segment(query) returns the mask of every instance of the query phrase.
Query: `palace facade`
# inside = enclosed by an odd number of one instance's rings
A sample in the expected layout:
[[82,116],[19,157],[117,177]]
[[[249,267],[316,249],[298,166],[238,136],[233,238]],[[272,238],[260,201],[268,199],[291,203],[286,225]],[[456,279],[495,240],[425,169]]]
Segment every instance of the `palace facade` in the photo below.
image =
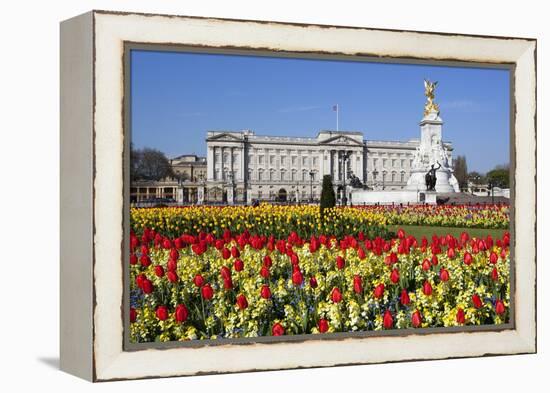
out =
[[[319,200],[323,175],[331,175],[339,199],[344,183],[347,187],[353,179],[372,189],[399,190],[406,186],[410,173],[414,153],[420,144],[418,138],[407,141],[381,141],[365,140],[362,132],[321,130],[316,137],[289,137],[256,135],[253,131],[208,131],[206,140],[207,146],[207,171],[206,188],[204,197],[205,201],[227,201],[229,194],[236,203],[249,202],[255,199],[277,201],[300,201]],[[452,144],[445,141],[444,146],[450,162],[452,163]]]

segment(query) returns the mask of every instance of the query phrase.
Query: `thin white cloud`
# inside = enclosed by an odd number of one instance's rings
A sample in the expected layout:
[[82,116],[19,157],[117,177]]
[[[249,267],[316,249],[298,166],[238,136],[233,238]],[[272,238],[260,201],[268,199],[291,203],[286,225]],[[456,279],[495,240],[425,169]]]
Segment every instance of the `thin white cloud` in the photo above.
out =
[[278,110],[279,113],[285,113],[302,112],[314,110],[321,108],[321,106],[310,105],[308,106],[296,106],[284,108]]

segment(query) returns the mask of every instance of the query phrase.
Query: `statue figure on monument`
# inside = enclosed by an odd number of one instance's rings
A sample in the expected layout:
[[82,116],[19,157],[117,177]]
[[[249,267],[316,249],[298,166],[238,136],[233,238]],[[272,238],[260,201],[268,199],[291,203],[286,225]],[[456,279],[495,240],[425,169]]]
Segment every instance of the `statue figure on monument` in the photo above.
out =
[[427,116],[431,112],[435,112],[439,115],[439,105],[434,102],[435,96],[435,89],[438,82],[431,82],[425,79],[424,81],[425,93],[427,100],[424,110],[424,115]]
[[437,161],[438,166],[436,169],[432,163],[431,168],[427,173],[426,172],[425,179],[427,189],[427,191],[435,191],[435,187],[437,179],[436,175],[436,171],[441,168],[441,164]]

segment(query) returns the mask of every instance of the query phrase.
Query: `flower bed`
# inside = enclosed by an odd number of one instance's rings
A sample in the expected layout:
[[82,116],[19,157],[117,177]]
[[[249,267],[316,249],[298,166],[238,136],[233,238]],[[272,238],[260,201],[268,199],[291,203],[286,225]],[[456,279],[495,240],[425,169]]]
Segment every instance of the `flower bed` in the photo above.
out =
[[402,206],[398,205],[380,206],[371,206],[359,207],[359,209],[382,215],[386,218],[386,223],[390,225],[416,225],[471,228],[504,229],[508,229],[510,220],[510,209],[508,205],[502,204],[497,204],[493,205],[418,205]]
[[[400,230],[394,239],[369,238],[355,227],[345,228],[356,236],[303,236],[291,230],[288,236],[273,236],[286,221],[269,222],[257,221],[251,225],[264,225],[261,230],[271,232],[251,235],[246,228],[236,229],[241,221],[233,221],[222,222],[210,233],[198,230],[221,219],[216,210],[206,210],[213,215],[199,225],[170,220],[171,215],[154,209],[141,209],[139,219],[133,216],[133,224],[140,230],[132,232],[130,264],[130,334],[132,342],[144,342],[288,335],[490,324],[501,324],[509,321],[509,250],[510,236],[507,232],[502,239],[471,239],[465,231],[459,238],[450,236],[416,239]],[[173,235],[183,225],[191,225],[192,233]],[[366,210],[364,217],[378,217],[379,213]],[[298,227],[304,233],[309,233],[306,225]],[[153,220],[156,224],[155,231],[148,226]],[[162,225],[158,225],[159,217],[163,217]]]

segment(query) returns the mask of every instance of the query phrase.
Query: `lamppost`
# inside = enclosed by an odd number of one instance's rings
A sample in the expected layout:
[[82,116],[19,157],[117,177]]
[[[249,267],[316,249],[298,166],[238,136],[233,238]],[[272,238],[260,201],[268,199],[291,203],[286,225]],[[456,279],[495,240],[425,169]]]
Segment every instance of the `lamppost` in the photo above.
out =
[[315,172],[312,170],[309,171],[310,181],[310,202],[313,202],[313,190],[312,186],[314,177],[315,176]]
[[350,152],[344,151],[340,158],[340,161],[342,165],[343,183],[343,192],[342,203],[345,207],[347,205],[346,188],[346,174],[347,176],[346,170],[347,162],[349,161],[350,157]]

